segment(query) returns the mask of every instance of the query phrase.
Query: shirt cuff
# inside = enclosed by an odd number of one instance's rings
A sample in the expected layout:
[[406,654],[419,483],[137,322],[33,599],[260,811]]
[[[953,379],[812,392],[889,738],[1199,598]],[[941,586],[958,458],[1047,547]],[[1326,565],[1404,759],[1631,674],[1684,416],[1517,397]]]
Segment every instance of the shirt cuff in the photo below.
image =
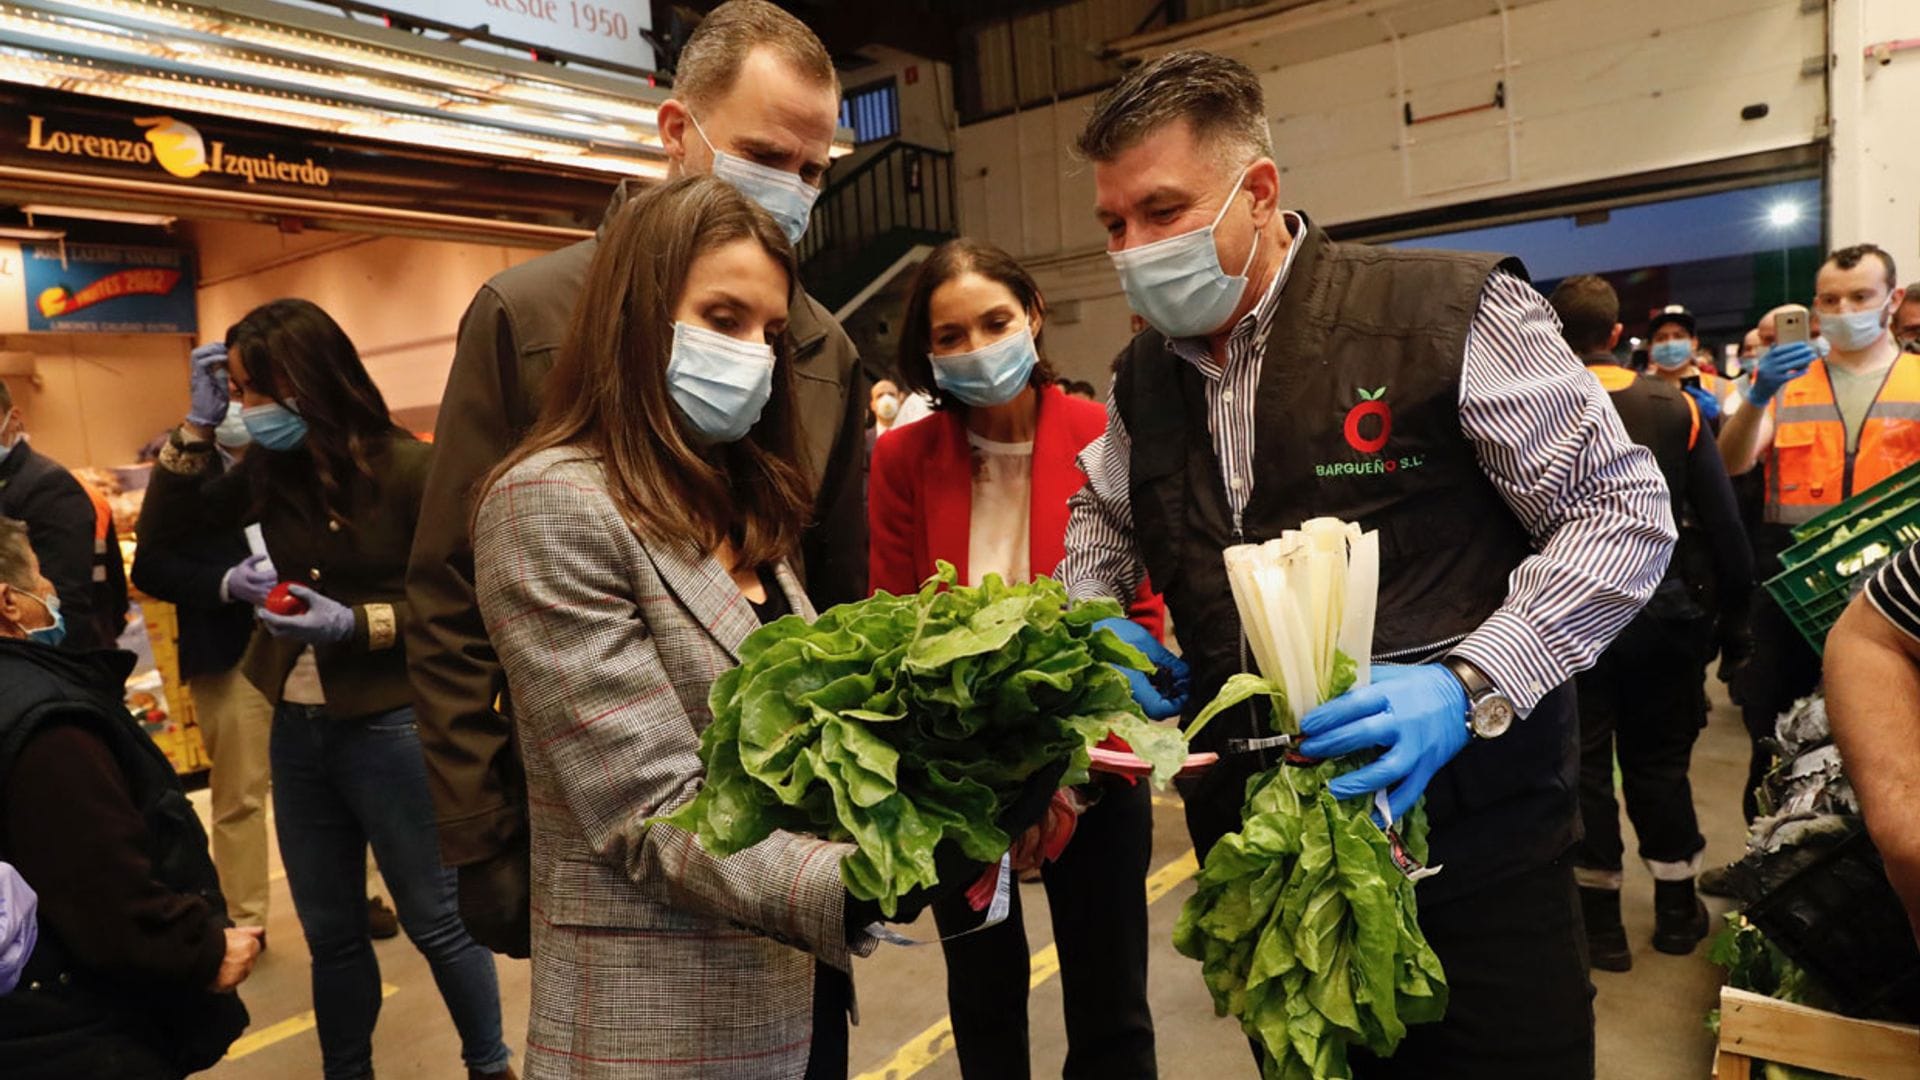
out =
[[223,576],[219,585],[219,598],[222,604],[235,602],[229,591],[229,582],[234,571],[231,567]]
[[1497,611],[1449,652],[1475,665],[1501,695],[1508,698],[1521,718],[1529,715],[1542,699],[1568,678],[1559,662],[1537,632],[1514,612],[1503,609]]

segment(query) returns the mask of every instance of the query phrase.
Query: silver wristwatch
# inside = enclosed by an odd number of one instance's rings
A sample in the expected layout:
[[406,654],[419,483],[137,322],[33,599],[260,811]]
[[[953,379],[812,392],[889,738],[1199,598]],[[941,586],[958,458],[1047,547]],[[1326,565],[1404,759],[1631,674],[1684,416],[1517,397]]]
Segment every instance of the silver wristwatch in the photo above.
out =
[[1477,668],[1463,658],[1451,656],[1442,661],[1462,684],[1468,700],[1468,708],[1465,722],[1473,738],[1480,739],[1494,739],[1505,733],[1513,723],[1516,713],[1511,701],[1499,692]]

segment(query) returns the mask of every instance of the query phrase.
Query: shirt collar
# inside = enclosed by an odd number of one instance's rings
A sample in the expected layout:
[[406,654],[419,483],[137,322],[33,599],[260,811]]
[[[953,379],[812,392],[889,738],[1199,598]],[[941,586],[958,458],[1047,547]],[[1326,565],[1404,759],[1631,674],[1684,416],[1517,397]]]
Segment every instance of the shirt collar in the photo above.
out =
[[1260,300],[1233,328],[1228,340],[1228,363],[1223,365],[1215,361],[1210,352],[1206,337],[1167,339],[1168,348],[1212,378],[1218,379],[1237,357],[1248,351],[1247,346],[1263,344],[1269,334],[1280,295],[1295,259],[1301,249],[1305,228],[1305,220],[1295,211],[1282,211],[1282,222],[1292,240],[1282,264]]

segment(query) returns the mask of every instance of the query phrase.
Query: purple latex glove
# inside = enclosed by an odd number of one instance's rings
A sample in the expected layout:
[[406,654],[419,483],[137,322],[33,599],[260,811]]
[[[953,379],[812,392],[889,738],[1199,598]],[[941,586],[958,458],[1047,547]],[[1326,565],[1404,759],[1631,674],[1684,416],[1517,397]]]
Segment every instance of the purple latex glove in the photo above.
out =
[[355,618],[351,608],[301,585],[292,585],[289,591],[309,605],[309,610],[301,615],[281,616],[262,608],[257,609],[256,615],[275,637],[289,638],[310,645],[331,644],[346,640],[354,632]]
[[230,401],[227,350],[224,343],[202,344],[190,353],[190,408],[186,418],[188,423],[209,428],[216,427],[226,418]]
[[37,895],[12,865],[0,861],[0,996],[14,990],[37,943]]
[[1330,781],[1327,791],[1342,800],[1388,788],[1390,812],[1397,821],[1416,803],[1434,774],[1466,746],[1471,733],[1467,723],[1468,701],[1462,681],[1444,664],[1410,666],[1382,664],[1373,666],[1373,684],[1349,692],[1310,711],[1301,721],[1301,732],[1309,737],[1297,748],[1302,755],[1322,759],[1338,757],[1375,746],[1387,751],[1370,763]]
[[262,605],[278,580],[276,571],[267,555],[259,554],[250,556],[229,570],[225,582],[228,596],[235,602],[241,602],[256,607]]

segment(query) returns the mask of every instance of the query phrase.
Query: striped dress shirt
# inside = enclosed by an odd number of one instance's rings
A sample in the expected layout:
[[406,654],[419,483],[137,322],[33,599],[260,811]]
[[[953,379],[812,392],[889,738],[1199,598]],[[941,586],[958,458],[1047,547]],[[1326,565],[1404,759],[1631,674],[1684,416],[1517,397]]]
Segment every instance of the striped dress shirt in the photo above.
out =
[[[1539,292],[1502,271],[1489,278],[1468,331],[1460,385],[1459,420],[1484,472],[1530,535],[1536,551],[1510,574],[1507,599],[1481,626],[1444,649],[1471,662],[1526,716],[1545,694],[1590,665],[1650,596],[1664,574],[1676,535],[1666,486],[1650,453],[1629,440],[1607,396],[1560,336],[1558,320]],[[1131,441],[1110,393],[1107,430],[1078,459],[1090,482],[1074,496],[1060,577],[1074,599],[1131,596],[1144,572],[1133,538],[1129,480]],[[1202,339],[1170,340],[1168,346],[1205,376],[1209,427],[1236,529],[1254,486],[1255,402],[1268,334],[1297,243],[1259,303],[1230,333],[1224,366],[1213,358]],[[1299,237],[1305,223],[1291,213],[1284,218],[1290,232]]]

